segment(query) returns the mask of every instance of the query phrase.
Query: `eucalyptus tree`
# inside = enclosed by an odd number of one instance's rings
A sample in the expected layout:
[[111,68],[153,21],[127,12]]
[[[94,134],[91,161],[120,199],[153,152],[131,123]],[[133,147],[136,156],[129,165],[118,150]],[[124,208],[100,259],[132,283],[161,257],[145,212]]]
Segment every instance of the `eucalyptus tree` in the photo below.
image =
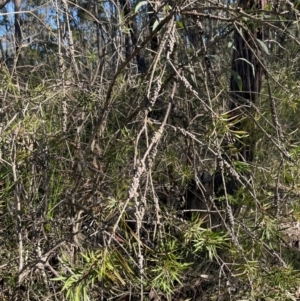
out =
[[[15,45],[17,50],[20,46],[22,42],[21,22],[21,14],[20,9],[21,11],[21,6],[22,0],[14,0],[14,17],[15,35]],[[0,9],[2,9],[11,1],[9,0],[4,0],[0,1]]]

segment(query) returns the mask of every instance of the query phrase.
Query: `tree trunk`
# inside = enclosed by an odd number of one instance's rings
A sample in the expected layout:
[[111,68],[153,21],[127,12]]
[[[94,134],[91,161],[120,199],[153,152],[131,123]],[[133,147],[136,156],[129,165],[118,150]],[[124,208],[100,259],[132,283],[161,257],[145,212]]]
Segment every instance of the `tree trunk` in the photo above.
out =
[[[255,102],[256,99],[261,89],[262,77],[263,69],[261,65],[262,55],[257,39],[261,40],[262,36],[261,28],[258,28],[256,24],[249,23],[248,27],[245,23],[246,30],[242,28],[236,29],[234,35],[234,44],[232,62],[232,75],[230,81],[230,91],[231,97],[230,106],[233,116],[238,116],[242,115],[244,117],[249,109],[249,102]],[[242,142],[241,139],[236,142],[236,146],[239,150],[243,160],[250,162],[253,160],[253,137]],[[266,0],[240,0],[237,5],[245,11],[262,9],[266,4]],[[234,130],[245,131],[249,131],[249,120],[246,119],[242,122],[236,122]],[[249,145],[251,139],[252,143]]]
[[[16,52],[20,46],[22,42],[22,36],[20,23],[21,21],[20,10],[21,4],[21,0],[16,0],[14,1],[15,5],[15,40]],[[4,8],[7,3],[11,1],[9,0],[0,0],[0,9]]]
[[[135,17],[131,17],[130,14],[132,11],[132,3],[128,0],[119,0],[120,5],[124,12],[124,16],[126,20],[126,18],[130,18],[128,24],[128,32],[126,33],[125,40],[125,48],[126,58],[128,58],[131,54],[133,50],[132,48],[137,46],[138,38],[138,30],[136,21]],[[137,63],[139,72],[144,73],[146,70],[146,66],[144,58],[139,52],[136,56]]]
[[15,38],[16,52],[21,45],[22,43],[21,20],[20,10],[21,4],[21,0],[15,0]]

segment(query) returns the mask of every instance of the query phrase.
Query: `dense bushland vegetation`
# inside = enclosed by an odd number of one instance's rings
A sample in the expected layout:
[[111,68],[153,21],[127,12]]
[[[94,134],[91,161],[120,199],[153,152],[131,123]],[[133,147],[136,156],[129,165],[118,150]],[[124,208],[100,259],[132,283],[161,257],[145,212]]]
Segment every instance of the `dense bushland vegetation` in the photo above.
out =
[[0,300],[296,300],[300,299],[299,246],[300,237],[299,146],[300,105],[299,82],[299,3],[295,1],[210,0],[196,1],[95,1],[45,1],[23,0],[18,14],[20,1],[8,2],[0,12],[1,40],[0,107]]

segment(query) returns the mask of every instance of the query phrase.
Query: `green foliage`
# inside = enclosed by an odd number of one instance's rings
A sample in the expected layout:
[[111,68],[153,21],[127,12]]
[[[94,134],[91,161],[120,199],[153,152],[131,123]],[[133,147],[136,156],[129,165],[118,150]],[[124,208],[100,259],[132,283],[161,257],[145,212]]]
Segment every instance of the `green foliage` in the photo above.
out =
[[183,256],[181,255],[179,242],[175,240],[170,240],[165,243],[158,249],[156,253],[159,256],[154,256],[154,258],[149,260],[151,266],[149,273],[153,278],[149,280],[152,289],[160,291],[168,297],[171,297],[174,290],[178,284],[182,285],[181,279],[190,264],[183,261]]
[[133,279],[134,271],[130,265],[130,264],[123,260],[123,255],[116,249],[109,252],[105,250],[100,250],[95,253],[91,251],[87,254],[82,254],[84,261],[82,269],[76,269],[76,272],[69,277],[63,277],[55,278],[56,281],[64,281],[64,285],[63,290],[67,291],[66,297],[70,300],[80,300],[82,296],[83,299],[87,299],[87,291],[95,285],[95,281],[100,282],[98,283],[104,282],[106,288],[109,284],[114,284],[117,286],[123,286],[127,283],[125,282]]
[[[212,261],[214,260],[218,260],[219,255],[218,254],[219,252],[223,252],[227,247],[228,249],[229,238],[227,233],[217,232],[210,229],[202,228],[201,227],[197,228],[191,229],[191,232],[194,231],[194,233],[192,233],[192,241],[194,252],[204,251],[208,255],[208,259]],[[186,235],[188,238],[191,234],[190,233]]]
[[[0,300],[233,300],[296,300],[299,296],[299,234],[298,223],[300,219],[299,126],[299,30],[297,26],[298,2],[292,8],[287,1],[274,8],[269,4],[262,10],[255,6],[250,9],[238,7],[234,2],[224,9],[224,3],[182,0],[171,5],[157,1],[113,2],[85,1],[50,3],[43,1],[43,7],[36,1],[23,1],[22,26],[24,41],[17,53],[11,37],[13,22],[4,14],[0,23],[6,26],[0,44],[0,245]],[[251,76],[259,80],[258,65],[263,64],[262,88],[252,92],[253,83],[247,83],[242,72],[234,71],[233,62],[249,68]],[[234,41],[233,31],[239,33],[249,57],[235,56],[239,44]],[[233,92],[239,95],[252,93],[257,96],[233,100]],[[253,151],[253,160],[247,160],[247,150]],[[239,91],[229,91],[232,80]],[[151,42],[157,44],[157,50],[151,49]],[[147,14],[151,4],[155,13]],[[245,82],[251,91],[245,91]]]

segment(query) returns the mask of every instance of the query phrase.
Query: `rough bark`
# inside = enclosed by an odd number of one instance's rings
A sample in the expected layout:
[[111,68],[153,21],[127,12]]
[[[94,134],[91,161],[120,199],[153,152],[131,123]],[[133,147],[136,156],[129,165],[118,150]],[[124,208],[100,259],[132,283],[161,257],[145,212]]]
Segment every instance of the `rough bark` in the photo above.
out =
[[[14,1],[15,7],[15,42],[16,50],[18,50],[18,49],[22,43],[22,39],[21,24],[21,18],[20,14],[21,0],[16,0]],[[9,0],[0,0],[0,9],[4,8],[7,3],[11,1]]]
[[[244,113],[247,114],[247,110],[249,110],[249,102],[255,102],[261,90],[263,67],[261,66],[262,54],[257,39],[262,40],[262,30],[255,23],[249,24],[245,24],[244,28],[239,28],[235,30],[234,37],[234,42],[232,62],[232,68],[233,73],[230,80],[230,97],[231,95],[230,107],[232,114],[238,116],[242,113],[244,117]],[[253,159],[253,141],[249,144],[250,139],[243,141],[236,141],[236,147],[239,149],[242,159],[250,163]],[[245,11],[250,10],[262,9],[266,4],[266,0],[240,0],[237,5]],[[236,123],[234,130],[249,131],[249,123],[246,119],[246,121]],[[240,76],[241,83],[237,80],[237,76]],[[237,108],[241,108],[238,110],[234,110]]]
[[14,1],[15,3],[15,38],[16,50],[18,50],[22,43],[22,39],[21,24],[21,13],[20,15],[21,0],[16,0]]
[[[254,24],[253,28],[246,31],[241,28],[235,30],[234,37],[234,43],[232,63],[232,70],[241,77],[242,85],[241,91],[235,75],[231,75],[230,88],[232,100],[231,105],[231,109],[233,109],[239,105],[244,104],[246,100],[254,102],[261,89],[262,73],[262,67],[258,58],[262,58],[262,54],[258,46],[257,40],[262,38],[261,28],[256,28],[256,24]],[[262,5],[261,1],[245,0],[240,0],[238,4],[241,7],[246,11],[249,9],[261,9]]]
[[[149,1],[148,5],[149,23],[149,30],[150,34],[153,30],[153,27],[156,21],[157,19],[158,21],[157,12],[158,5],[157,3],[153,1]],[[152,37],[150,47],[154,54],[158,49],[159,43],[158,36],[156,35]]]
[[[130,56],[133,51],[133,47],[137,47],[138,37],[138,32],[137,25],[135,17],[131,17],[130,15],[132,11],[132,4],[130,0],[119,0],[119,2],[123,11],[124,11],[124,15],[125,19],[129,17],[128,28],[128,33],[126,33],[125,38],[125,50],[126,58]],[[137,63],[139,72],[144,73],[146,70],[146,66],[144,58],[139,52],[136,56]]]

